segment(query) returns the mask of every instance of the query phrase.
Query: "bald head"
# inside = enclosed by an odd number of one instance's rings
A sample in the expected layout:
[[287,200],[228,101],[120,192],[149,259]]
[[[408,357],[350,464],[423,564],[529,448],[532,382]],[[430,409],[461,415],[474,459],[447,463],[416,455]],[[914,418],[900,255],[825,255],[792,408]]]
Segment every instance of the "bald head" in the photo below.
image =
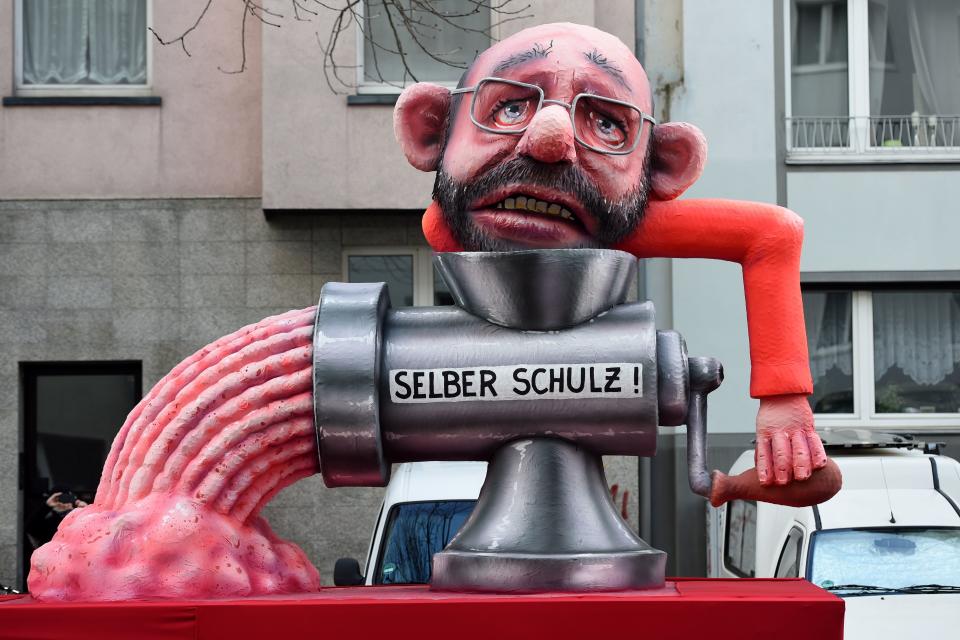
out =
[[[593,27],[563,23],[541,25],[518,32],[481,53],[461,79],[460,89],[452,94],[440,86],[421,83],[404,90],[395,110],[395,131],[409,161],[417,168],[438,171],[434,197],[461,245],[473,250],[549,247],[609,246],[634,229],[641,217],[648,196],[675,197],[698,176],[705,147],[696,128],[659,125],[654,147],[651,91],[647,75],[629,47],[615,37]],[[663,161],[656,152],[663,147]]]

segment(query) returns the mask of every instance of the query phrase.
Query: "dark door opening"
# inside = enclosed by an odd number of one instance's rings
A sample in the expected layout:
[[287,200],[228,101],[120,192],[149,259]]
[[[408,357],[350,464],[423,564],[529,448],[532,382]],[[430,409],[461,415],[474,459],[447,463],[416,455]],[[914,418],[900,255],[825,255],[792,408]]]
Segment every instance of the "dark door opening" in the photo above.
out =
[[69,492],[82,501],[92,503],[109,449],[125,418],[142,396],[142,366],[140,361],[86,361],[67,362],[21,363],[23,450],[20,469],[22,500],[20,529],[22,554],[18,574],[21,578],[21,588],[25,590],[30,556],[34,549],[48,541],[63,517],[46,503],[53,492]]

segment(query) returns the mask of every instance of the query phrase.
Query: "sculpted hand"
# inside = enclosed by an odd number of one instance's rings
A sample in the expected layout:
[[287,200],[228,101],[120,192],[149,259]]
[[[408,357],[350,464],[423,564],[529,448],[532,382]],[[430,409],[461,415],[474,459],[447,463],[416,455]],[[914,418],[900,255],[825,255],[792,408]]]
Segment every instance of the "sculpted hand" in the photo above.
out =
[[772,484],[785,485],[794,480],[807,480],[814,470],[822,468],[827,464],[827,457],[820,439],[815,431],[812,411],[805,395],[801,394],[762,397],[757,419],[756,466],[759,480],[762,485],[768,486]]

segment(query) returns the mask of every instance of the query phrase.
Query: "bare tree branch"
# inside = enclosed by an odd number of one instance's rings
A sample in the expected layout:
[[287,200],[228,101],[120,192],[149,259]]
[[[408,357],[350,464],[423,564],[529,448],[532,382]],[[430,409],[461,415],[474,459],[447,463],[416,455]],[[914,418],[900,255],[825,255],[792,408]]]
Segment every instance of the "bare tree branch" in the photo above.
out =
[[186,47],[186,36],[197,28],[206,15],[213,1],[214,0],[207,0],[206,4],[198,16],[193,25],[188,28],[176,38],[166,41],[151,27],[147,28],[155,36],[159,43],[165,46],[175,42],[179,42],[185,54],[189,57],[192,57]]
[[[382,84],[401,87],[409,80],[418,81],[417,75],[411,65],[410,57],[418,52],[434,63],[465,70],[471,61],[467,52],[460,47],[440,52],[428,41],[445,32],[481,35],[493,41],[493,34],[502,24],[531,17],[529,3],[517,6],[522,0],[460,0],[453,6],[455,0],[289,0],[293,22],[311,22],[324,10],[334,13],[329,31],[322,37],[319,30],[314,33],[321,52],[324,78],[331,91],[338,93],[355,89],[361,80],[354,75],[360,65],[345,65],[337,62],[337,50],[343,43],[342,35],[356,28],[361,36],[361,42],[367,54],[364,66],[365,75]],[[284,14],[266,6],[269,0],[232,0],[242,6],[240,33],[240,65],[234,69],[217,68],[223,73],[234,74],[245,72],[247,66],[247,35],[248,17],[252,16],[263,25],[279,28],[286,19]],[[177,37],[165,40],[153,28],[149,29],[161,45],[179,43],[185,54],[191,57],[186,41],[208,15],[214,0],[207,0],[194,22]],[[381,67],[384,57],[399,59],[400,80],[396,78],[396,66],[392,77],[387,77]],[[464,22],[481,14],[490,14],[489,24],[483,27]],[[354,71],[353,80],[344,76],[344,70]],[[373,35],[373,24],[380,24],[378,36]]]

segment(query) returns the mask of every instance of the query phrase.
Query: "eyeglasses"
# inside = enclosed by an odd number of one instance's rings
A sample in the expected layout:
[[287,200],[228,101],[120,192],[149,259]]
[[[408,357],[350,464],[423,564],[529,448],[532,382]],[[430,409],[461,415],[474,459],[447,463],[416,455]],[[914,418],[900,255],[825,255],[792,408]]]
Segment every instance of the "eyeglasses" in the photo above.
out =
[[631,103],[587,93],[576,94],[571,103],[545,98],[543,89],[536,85],[493,77],[485,77],[472,87],[452,90],[452,95],[473,93],[470,111],[471,121],[482,130],[497,134],[520,135],[526,130],[535,115],[544,105],[555,104],[565,107],[570,114],[575,140],[581,145],[595,152],[612,155],[628,155],[636,149],[640,141],[644,120],[655,126],[656,119]]

